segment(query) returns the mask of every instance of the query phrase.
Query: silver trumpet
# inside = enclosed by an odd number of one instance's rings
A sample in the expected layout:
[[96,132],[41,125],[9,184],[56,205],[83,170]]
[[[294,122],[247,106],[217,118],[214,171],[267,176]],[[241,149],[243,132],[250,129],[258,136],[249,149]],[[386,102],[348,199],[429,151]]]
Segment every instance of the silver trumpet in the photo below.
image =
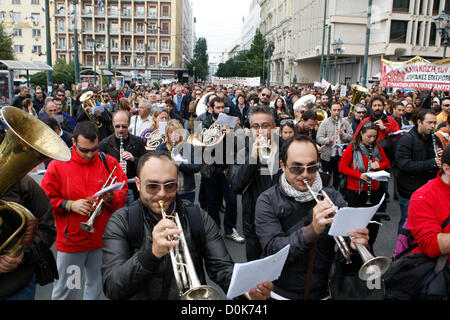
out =
[[[374,257],[366,247],[360,244],[354,243],[363,262],[358,274],[361,280],[366,281],[370,278],[378,274],[380,278],[388,269],[392,260],[384,256]],[[334,238],[341,252],[346,260],[347,264],[351,263],[351,252],[349,247],[345,241],[343,237],[335,237]],[[310,187],[306,179],[302,181],[305,184],[317,203],[320,201],[317,196],[317,195]],[[334,206],[333,202],[331,200],[325,192],[322,190],[317,194],[321,195],[328,200],[329,203]]]
[[262,160],[268,161],[270,158],[272,154],[271,140],[264,137],[264,139],[262,143],[258,146],[258,152]]
[[[94,229],[93,224],[95,219],[100,213],[102,209],[103,205],[103,199],[99,199],[101,200],[94,205],[95,209],[93,213],[91,215],[88,221],[80,223],[80,227],[84,230],[90,233],[94,233],[95,231],[95,227]],[[102,188],[103,189],[108,186],[114,184],[117,178],[116,176],[112,178],[112,174],[113,174],[117,167],[115,166],[112,170],[109,177],[108,178]]]
[[164,219],[169,219],[175,222],[177,228],[181,230],[181,234],[170,238],[169,240],[180,241],[179,245],[171,248],[169,252],[177,285],[179,289],[180,299],[183,300],[220,300],[222,295],[213,287],[201,284],[196,273],[194,264],[191,258],[178,215],[176,212],[172,215],[165,214],[164,205],[164,201],[160,200],[158,202],[161,208],[161,214]]

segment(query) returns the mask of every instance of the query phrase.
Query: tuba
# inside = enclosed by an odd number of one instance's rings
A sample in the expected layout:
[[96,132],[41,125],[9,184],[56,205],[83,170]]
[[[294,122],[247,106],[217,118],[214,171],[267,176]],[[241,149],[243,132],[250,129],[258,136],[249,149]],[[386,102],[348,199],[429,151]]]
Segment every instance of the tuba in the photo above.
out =
[[146,141],[145,149],[149,151],[154,151],[161,144],[165,143],[166,141],[165,134],[160,133],[159,129],[157,129],[152,132],[150,132],[146,133],[145,137]]
[[315,112],[317,116],[317,121],[319,125],[325,120],[328,118],[328,113],[322,109],[319,108],[315,110]]
[[[49,127],[39,120],[20,109],[10,106],[6,106],[1,109],[1,114],[8,127],[5,137],[0,147],[0,197],[4,196],[9,189],[11,187],[22,178],[33,168],[42,162],[48,159],[54,159],[60,161],[69,161],[71,158],[71,153],[69,149],[62,139]],[[21,245],[19,240],[25,232],[27,221],[34,219],[33,215],[28,209],[17,203],[0,200],[0,255],[5,254],[12,257],[16,257],[20,255],[24,249]]]
[[216,145],[222,141],[225,136],[225,132],[222,126],[218,125],[214,122],[209,128],[203,128],[200,135],[194,133],[189,136],[187,141],[195,147],[197,146],[206,147],[212,147]]
[[363,95],[369,93],[369,90],[366,88],[355,84],[351,87],[353,92],[353,94],[352,98],[350,102],[350,109],[348,114],[348,118],[351,119],[353,117],[354,113],[354,106],[360,102]]
[[92,110],[95,106],[92,96],[93,96],[93,92],[92,91],[88,91],[81,95],[79,99],[82,104],[82,108],[86,115],[92,123],[93,122],[100,129],[103,125],[95,116],[90,109],[85,108],[86,103]]
[[315,104],[316,98],[314,95],[310,94],[309,94],[300,98],[294,103],[293,108],[293,109],[295,113],[296,109],[303,106],[309,109],[312,109],[314,102]]
[[[180,242],[178,246],[171,248],[169,252],[176,281],[179,291],[181,300],[220,300],[221,296],[217,290],[213,287],[201,284],[196,273],[195,268],[183,232],[180,234],[173,237],[168,240],[179,240]],[[169,219],[176,223],[177,228],[183,231],[181,222],[176,212],[172,215],[165,214],[164,205],[164,201],[159,200],[159,204],[161,208],[161,213],[164,219]]]

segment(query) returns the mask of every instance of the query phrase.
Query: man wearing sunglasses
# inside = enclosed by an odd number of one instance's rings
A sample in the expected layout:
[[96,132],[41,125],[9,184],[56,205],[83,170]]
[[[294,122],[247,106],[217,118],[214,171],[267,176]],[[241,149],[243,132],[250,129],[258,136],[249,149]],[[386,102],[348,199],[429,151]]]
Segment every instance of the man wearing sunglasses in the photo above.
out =
[[[114,211],[124,206],[128,190],[126,176],[121,169],[117,160],[107,154],[102,161],[98,152],[98,129],[91,121],[85,121],[77,124],[73,136],[72,156],[70,161],[64,162],[54,160],[50,162],[42,181],[41,186],[51,200],[57,233],[56,239],[57,263],[59,278],[54,284],[52,295],[52,300],[66,299],[71,300],[76,299],[80,288],[80,285],[73,285],[73,277],[81,277],[84,269],[86,273],[86,281],[84,291],[84,300],[96,300],[100,298],[102,288],[101,283],[101,267],[103,239],[103,233],[107,222]],[[101,190],[113,170],[111,178],[116,178],[116,182],[126,182],[121,189],[104,193],[98,198],[103,200],[102,210],[93,221],[94,232],[90,233],[80,227],[80,223],[88,221],[98,202],[92,197]]]
[[438,114],[437,119],[437,126],[439,126],[442,122],[446,121],[448,116],[450,113],[450,97],[444,97],[442,101],[442,111]]
[[[114,133],[102,140],[99,144],[99,150],[113,157],[118,161],[120,161],[120,135],[122,135],[123,145],[123,150],[122,157],[126,164],[126,168],[125,172],[128,179],[133,179],[136,175],[137,165],[140,157],[146,152],[145,145],[142,139],[129,133],[128,130],[130,123],[130,117],[129,113],[123,110],[119,110],[114,113],[112,117],[112,121]],[[127,198],[127,205],[130,205],[133,201],[137,199],[139,195],[135,184],[130,182]]]
[[[251,135],[244,148],[237,155],[237,164],[233,166],[232,183],[232,189],[238,194],[242,195],[242,203],[243,229],[246,242],[246,256],[248,261],[259,259],[261,257],[262,251],[258,238],[255,231],[255,207],[258,196],[263,192],[278,182],[281,170],[278,164],[279,141],[273,141],[280,136],[272,133],[276,128],[274,118],[269,106],[253,106],[249,111],[249,118],[251,131]],[[260,161],[260,145],[265,140],[270,140],[275,163],[276,169],[268,171],[268,161]]]
[[[204,266],[211,280],[227,292],[231,279],[234,263],[227,250],[219,229],[213,219],[198,207],[181,200],[177,194],[178,168],[169,153],[160,150],[147,153],[141,157],[138,165],[136,182],[140,195],[140,200],[135,202],[131,207],[123,208],[114,213],[107,225],[104,238],[102,277],[106,296],[111,299],[168,300],[178,300],[180,296],[173,270],[169,250],[179,245],[180,241],[168,239],[183,232],[198,278],[202,284],[206,284]],[[264,282],[248,292],[246,296],[252,299],[268,299],[272,286],[272,282]],[[163,208],[168,216],[177,213],[182,225],[175,225],[174,219],[163,218],[159,201],[164,201]],[[137,223],[132,221],[138,216]],[[140,234],[136,240],[135,234]]]
[[[291,299],[321,299],[327,296],[328,277],[333,259],[335,255],[335,242],[334,238],[328,235],[329,226],[334,219],[331,215],[338,209],[326,200],[317,203],[305,184],[304,180],[316,194],[323,189],[337,208],[348,206],[341,194],[331,188],[323,188],[321,178],[318,173],[320,165],[318,151],[315,143],[310,137],[303,135],[296,135],[283,143],[280,164],[283,172],[277,184],[268,189],[259,196],[256,203],[256,215],[255,219],[256,231],[262,246],[263,256],[268,256],[277,252],[288,244],[290,245],[290,252],[280,277],[274,283],[273,292],[283,297]],[[351,240],[351,246],[355,251],[354,242],[366,246],[369,238],[367,227],[348,234]],[[312,270],[308,268],[312,250],[315,256]]]
[[354,116],[350,119],[348,119],[349,122],[352,128],[352,131],[355,132],[363,118],[365,118],[367,113],[367,111],[365,107],[361,104],[357,104],[354,108]]

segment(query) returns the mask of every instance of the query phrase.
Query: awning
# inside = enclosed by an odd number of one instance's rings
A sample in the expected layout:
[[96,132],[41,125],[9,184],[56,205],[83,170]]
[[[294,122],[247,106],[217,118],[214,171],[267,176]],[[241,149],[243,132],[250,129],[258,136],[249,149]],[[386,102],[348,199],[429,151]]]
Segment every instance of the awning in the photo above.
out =
[[[113,75],[115,74],[108,70],[101,70],[101,72],[97,71],[97,75],[108,76],[115,76]],[[80,75],[94,75],[95,71],[91,69],[87,69],[80,72]]]
[[0,60],[0,63],[6,66],[8,70],[30,70],[49,71],[53,71],[53,68],[47,64],[43,62],[33,61],[25,61],[5,60]]

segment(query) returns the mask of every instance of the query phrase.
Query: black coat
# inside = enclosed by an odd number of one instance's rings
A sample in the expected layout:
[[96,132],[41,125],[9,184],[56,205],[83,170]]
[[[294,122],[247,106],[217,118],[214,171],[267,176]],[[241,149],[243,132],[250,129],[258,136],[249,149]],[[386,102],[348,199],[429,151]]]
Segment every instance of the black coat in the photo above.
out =
[[[102,269],[103,289],[107,297],[111,299],[136,299],[149,300],[160,299],[164,277],[169,277],[170,283],[170,289],[168,293],[168,299],[179,299],[178,289],[176,284],[169,254],[159,259],[152,254],[152,231],[158,221],[147,209],[143,208],[144,220],[144,237],[140,247],[135,251],[131,251],[127,239],[129,239],[128,206],[116,211],[109,220],[105,230],[103,241],[103,262]],[[202,217],[206,240],[205,246],[203,251],[196,246],[182,202],[177,198],[176,208],[180,219],[184,235],[199,279],[202,284],[206,284],[203,268],[203,262],[211,280],[218,284],[226,293],[231,280],[234,264],[227,250],[221,234],[215,222],[206,212],[202,210]]]
[[[417,125],[406,134],[397,139],[395,151],[395,164],[398,169],[397,183],[399,195],[405,198],[410,198],[412,193],[429,181],[437,176],[438,168],[435,161],[435,155],[431,138],[425,141],[423,137],[417,130]],[[442,147],[439,139],[436,139],[436,143],[438,147]]]
[[[280,277],[275,281],[273,285],[302,297],[304,293],[309,259],[313,241],[317,239],[317,248],[311,285],[310,299],[321,299],[327,295],[328,277],[335,253],[335,241],[333,237],[328,235],[328,229],[317,237],[312,226],[312,211],[316,204],[315,199],[305,203],[299,202],[283,193],[278,183],[261,194],[257,199],[255,221],[256,231],[263,250],[263,256],[268,256],[277,252],[288,244],[290,245],[290,251]],[[324,188],[324,190],[336,206],[346,208],[347,204],[339,193],[331,188]]]

